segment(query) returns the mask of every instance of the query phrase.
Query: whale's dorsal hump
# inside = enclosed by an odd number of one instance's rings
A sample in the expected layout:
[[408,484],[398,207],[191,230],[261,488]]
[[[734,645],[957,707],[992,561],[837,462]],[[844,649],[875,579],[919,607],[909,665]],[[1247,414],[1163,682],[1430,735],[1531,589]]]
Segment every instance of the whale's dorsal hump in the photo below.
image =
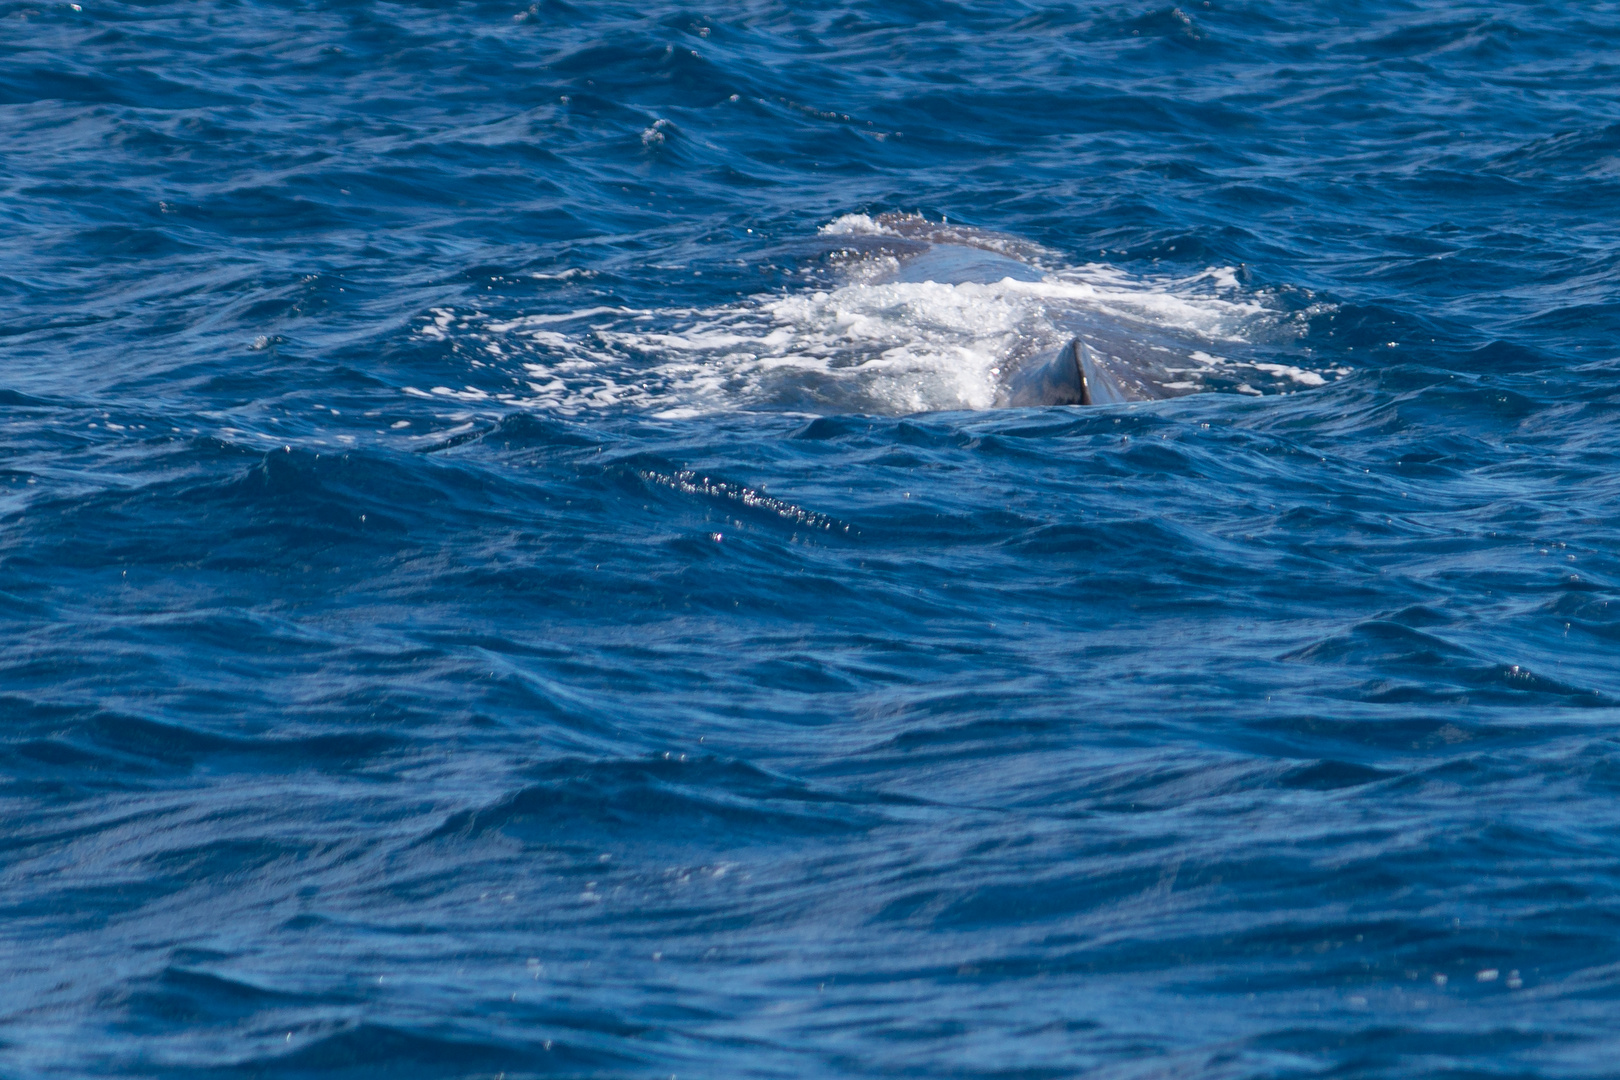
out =
[[1007,381],[1004,404],[1011,407],[1024,407],[1058,405],[1111,405],[1137,401],[1156,400],[1170,395],[1145,378],[1122,378],[1102,356],[1078,337],[1074,337],[1049,360],[1032,363],[1015,372]]

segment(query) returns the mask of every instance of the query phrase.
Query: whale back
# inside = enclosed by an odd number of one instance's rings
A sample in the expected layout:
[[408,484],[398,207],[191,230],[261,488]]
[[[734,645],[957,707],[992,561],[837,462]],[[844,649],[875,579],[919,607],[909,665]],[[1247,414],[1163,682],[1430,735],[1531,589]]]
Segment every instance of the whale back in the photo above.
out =
[[1104,356],[1078,337],[1074,337],[1050,358],[1037,358],[1013,372],[1008,378],[1001,404],[1007,407],[1028,407],[1058,405],[1111,405],[1163,399],[1173,395],[1151,378],[1147,372],[1129,368]]
[[[1004,362],[994,403],[1001,407],[1031,407],[1061,405],[1110,405],[1166,399],[1187,392],[1193,385],[1177,381],[1154,352],[1153,344],[1094,311],[1054,304],[1048,314],[1055,329],[1068,335],[1066,344],[1030,355],[1017,349]],[[835,240],[839,257],[883,269],[867,280],[876,283],[934,283],[953,286],[1048,281],[1045,267],[1057,254],[1027,240],[966,226],[931,222],[916,215],[886,214],[862,221],[861,228],[823,236]]]
[[1003,404],[1008,407],[1030,407],[1048,405],[1090,405],[1096,403],[1087,379],[1085,355],[1089,348],[1077,338],[1073,338],[1051,359],[1027,364],[1014,372],[1007,380]]

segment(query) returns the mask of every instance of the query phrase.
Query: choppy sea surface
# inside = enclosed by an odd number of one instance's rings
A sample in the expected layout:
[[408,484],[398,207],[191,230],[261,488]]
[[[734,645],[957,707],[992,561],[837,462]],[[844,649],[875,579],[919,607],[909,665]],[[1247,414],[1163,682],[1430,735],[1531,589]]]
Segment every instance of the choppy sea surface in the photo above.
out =
[[[6,1076],[319,1077],[1615,1077],[1620,1070],[1620,7],[1613,3],[996,2],[466,3],[40,0],[0,3],[0,1061]],[[1074,312],[1178,360],[1197,394],[1113,407],[994,409],[997,377]],[[869,243],[897,213],[990,237],[1030,272],[977,283],[895,280]]]

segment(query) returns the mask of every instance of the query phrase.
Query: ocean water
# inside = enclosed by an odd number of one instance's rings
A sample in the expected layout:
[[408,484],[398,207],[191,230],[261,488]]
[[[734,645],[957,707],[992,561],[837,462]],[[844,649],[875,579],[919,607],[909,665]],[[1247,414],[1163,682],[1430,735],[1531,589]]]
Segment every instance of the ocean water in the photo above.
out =
[[[0,1069],[7,1077],[846,1077],[1351,1078],[1620,1077],[1620,4],[1405,0],[1145,2],[602,3],[30,0],[0,7]],[[1123,407],[994,409],[1003,373],[1078,323],[1175,365],[1184,397]],[[911,272],[883,245],[917,219],[975,238],[1015,270],[957,283]]]

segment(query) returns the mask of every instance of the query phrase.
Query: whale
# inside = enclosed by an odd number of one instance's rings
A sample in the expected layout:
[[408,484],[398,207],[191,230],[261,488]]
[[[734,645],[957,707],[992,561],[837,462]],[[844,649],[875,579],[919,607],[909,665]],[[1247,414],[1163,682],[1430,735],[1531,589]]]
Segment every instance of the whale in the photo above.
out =
[[[1167,371],[1161,357],[1169,351],[1094,313],[1077,309],[1052,313],[1056,330],[1068,332],[1064,344],[1011,360],[1000,374],[995,406],[1005,408],[1056,406],[1108,406],[1164,400],[1192,392],[1197,388],[1181,380],[1182,373]],[[862,279],[875,283],[987,284],[1005,281],[1040,282],[1048,277],[1043,265],[1057,256],[1038,244],[1010,235],[903,214],[883,214],[870,219],[871,231],[835,235],[834,262],[867,267]],[[893,268],[872,271],[873,266]]]

